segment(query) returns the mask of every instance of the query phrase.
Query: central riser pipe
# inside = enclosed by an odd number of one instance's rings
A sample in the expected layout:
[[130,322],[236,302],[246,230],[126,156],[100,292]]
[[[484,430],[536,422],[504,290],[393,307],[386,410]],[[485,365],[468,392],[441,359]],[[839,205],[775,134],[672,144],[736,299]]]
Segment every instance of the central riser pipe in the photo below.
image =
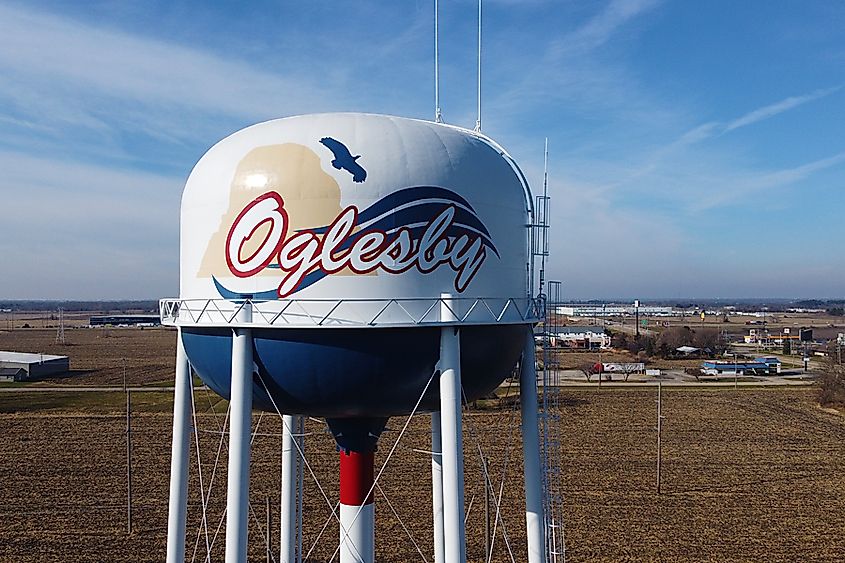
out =
[[375,538],[374,529],[374,496],[372,492],[374,480],[374,452],[340,451],[340,563],[373,563]]

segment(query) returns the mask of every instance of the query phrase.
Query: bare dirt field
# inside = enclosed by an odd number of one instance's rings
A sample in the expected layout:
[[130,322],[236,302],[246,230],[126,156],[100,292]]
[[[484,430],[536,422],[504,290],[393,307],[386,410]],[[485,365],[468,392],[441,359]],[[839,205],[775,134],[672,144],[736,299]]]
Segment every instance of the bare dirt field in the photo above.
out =
[[[655,494],[655,390],[649,389],[564,388],[561,418],[567,557],[569,561],[837,561],[845,549],[845,417],[816,407],[814,390],[794,389],[663,389],[663,493]],[[89,401],[83,406],[66,402],[32,404],[30,394],[0,393],[0,561],[160,561],[164,559],[170,439],[169,395],[158,393],[133,393],[141,411],[133,416],[134,533],[126,536],[125,432],[119,400]],[[473,411],[465,415],[466,484],[469,560],[480,561],[483,554],[483,527],[478,445],[491,457],[491,472],[498,487],[504,464],[508,464],[503,505],[504,522],[516,562],[525,560],[518,411]],[[415,417],[380,482],[391,503],[426,557],[431,553],[429,459],[412,449],[428,447],[428,416]],[[255,436],[251,496],[256,518],[252,521],[250,560],[263,561],[264,499],[271,497],[276,527],[279,480],[279,418],[264,414]],[[215,473],[214,462],[225,405],[201,390],[197,391],[204,485],[207,489],[214,473],[209,511],[209,542],[217,528],[224,504],[225,450]],[[385,498],[377,493],[377,561],[400,562],[422,560]],[[331,502],[337,498],[337,456],[332,440],[319,422],[308,422],[307,459]],[[331,512],[310,476],[306,477],[305,550],[311,548]],[[193,452],[187,557],[205,558],[205,538],[201,532],[199,481]],[[331,519],[309,560],[328,562],[336,545],[337,526]],[[405,420],[395,417],[382,438],[377,464],[384,461]],[[494,561],[511,561],[500,534],[496,541]],[[213,560],[222,560],[222,531],[212,548]]]
[[66,330],[66,345],[56,343],[56,329],[20,329],[0,332],[0,350],[70,356],[71,372],[68,377],[48,379],[45,383],[51,385],[61,384],[70,385],[121,385],[125,365],[128,382],[133,385],[141,385],[153,383],[172,382],[175,363],[176,330],[165,328],[75,328]]

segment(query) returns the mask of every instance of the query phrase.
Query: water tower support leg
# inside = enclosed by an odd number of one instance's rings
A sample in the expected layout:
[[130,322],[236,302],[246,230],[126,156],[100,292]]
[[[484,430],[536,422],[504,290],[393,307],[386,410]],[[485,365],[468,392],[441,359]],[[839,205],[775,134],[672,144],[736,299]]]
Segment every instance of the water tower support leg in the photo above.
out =
[[297,494],[298,480],[296,473],[297,459],[298,455],[294,441],[293,433],[298,431],[298,417],[287,415],[283,415],[283,422],[282,465],[280,532],[280,563],[295,563],[296,533]]
[[524,460],[524,474],[526,505],[526,520],[528,555],[528,563],[543,563],[545,559],[541,462],[540,458],[537,405],[537,386],[535,356],[535,346],[532,331],[528,330],[526,336],[521,368],[520,389],[521,416]]
[[460,358],[460,331],[452,325],[441,328],[440,367],[441,372],[440,379],[441,413],[442,461],[445,561],[449,563],[462,563],[466,562],[465,543],[463,451],[462,440]]
[[340,532],[341,536],[340,563],[374,563],[374,495],[370,493],[374,480],[374,452],[340,451]]
[[190,401],[192,383],[188,362],[183,345],[180,331],[177,337],[177,347],[175,377],[171,469],[168,519],[167,552],[166,563],[182,563],[185,559],[185,543],[190,435],[191,406]]
[[443,496],[441,426],[440,411],[434,411],[431,415],[432,443],[432,485],[434,548],[434,563],[445,563],[444,545]]
[[247,552],[249,493],[249,474],[252,402],[253,386],[252,378],[253,370],[253,340],[251,330],[246,328],[233,329],[232,352],[232,368],[230,406],[231,412],[227,494],[227,513],[225,563],[247,563]]

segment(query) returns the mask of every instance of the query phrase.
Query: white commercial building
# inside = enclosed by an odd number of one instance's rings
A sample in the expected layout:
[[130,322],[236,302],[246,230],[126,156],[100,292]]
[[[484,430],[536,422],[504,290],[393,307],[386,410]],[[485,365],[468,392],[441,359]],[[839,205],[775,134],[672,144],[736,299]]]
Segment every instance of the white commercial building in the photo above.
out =
[[69,357],[44,354],[38,354],[0,351],[0,374],[5,379],[10,379],[16,381],[23,381],[36,379],[49,376],[62,374],[69,371]]
[[[580,317],[593,317],[632,316],[636,314],[637,308],[632,305],[562,305],[556,307],[555,311],[557,315],[562,315]],[[640,316],[679,316],[683,313],[674,307],[656,306],[642,306],[638,307]],[[690,314],[687,310],[683,314]]]
[[609,348],[611,343],[611,338],[601,327],[589,326],[571,326],[559,328],[557,333],[550,335],[552,338],[551,344],[555,346],[565,347],[579,349],[602,349]]

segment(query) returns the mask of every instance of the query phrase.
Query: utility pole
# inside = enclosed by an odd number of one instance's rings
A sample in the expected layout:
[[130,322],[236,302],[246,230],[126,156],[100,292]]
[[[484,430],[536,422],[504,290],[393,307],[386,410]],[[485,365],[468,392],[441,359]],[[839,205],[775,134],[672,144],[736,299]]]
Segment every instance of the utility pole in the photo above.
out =
[[735,391],[738,387],[738,383],[737,378],[738,373],[737,356],[736,352],[733,352],[734,364],[734,381],[735,387],[734,385]]
[[661,476],[662,454],[662,445],[661,441],[662,425],[663,416],[662,415],[662,381],[658,381],[657,414],[657,466],[656,479],[657,495],[661,494]]
[[484,496],[485,518],[485,561],[491,561],[491,556],[492,544],[490,530],[491,532],[490,511],[490,495],[488,483],[489,469],[489,463],[487,458],[482,457],[483,469],[482,477],[484,482]]
[[270,497],[267,495],[265,505],[265,533],[266,555],[266,563],[271,563],[273,559],[271,549],[272,549],[271,542],[271,506]]
[[635,300],[634,302],[635,314],[635,325],[636,337],[640,337],[639,318],[639,300]]
[[127,533],[131,535],[132,531],[132,470],[131,451],[132,447],[131,428],[131,393],[127,385],[126,370],[125,360],[124,358],[123,375],[123,385],[126,398],[126,442],[127,448],[126,452],[127,458]]

